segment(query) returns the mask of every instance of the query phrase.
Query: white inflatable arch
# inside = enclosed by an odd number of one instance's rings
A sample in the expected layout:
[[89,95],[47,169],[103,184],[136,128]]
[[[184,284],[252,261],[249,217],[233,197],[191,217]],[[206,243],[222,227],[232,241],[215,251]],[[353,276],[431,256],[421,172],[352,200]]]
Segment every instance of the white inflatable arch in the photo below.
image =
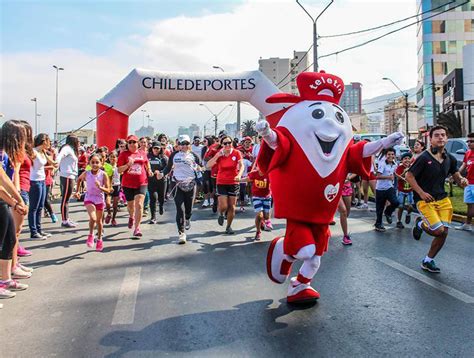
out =
[[97,142],[99,146],[107,146],[114,149],[116,138],[127,138],[129,116],[142,105],[149,101],[244,101],[251,104],[266,117],[283,109],[283,104],[270,104],[265,102],[266,98],[281,91],[260,71],[213,73],[191,73],[154,71],[142,69],[135,69],[101,99],[96,102],[97,117]]

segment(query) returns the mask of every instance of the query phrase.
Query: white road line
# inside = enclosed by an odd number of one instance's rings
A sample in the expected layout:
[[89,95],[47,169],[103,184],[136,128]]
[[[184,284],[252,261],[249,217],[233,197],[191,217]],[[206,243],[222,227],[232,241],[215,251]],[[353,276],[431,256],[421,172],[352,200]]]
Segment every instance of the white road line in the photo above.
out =
[[472,304],[474,303],[474,298],[462,292],[428,277],[420,273],[406,267],[394,261],[384,257],[375,257],[375,259],[405,274],[422,282],[459,300],[465,303]]
[[133,324],[134,320],[136,302],[140,279],[141,267],[132,267],[126,269],[124,278],[121,287],[117,303],[112,321],[112,325]]

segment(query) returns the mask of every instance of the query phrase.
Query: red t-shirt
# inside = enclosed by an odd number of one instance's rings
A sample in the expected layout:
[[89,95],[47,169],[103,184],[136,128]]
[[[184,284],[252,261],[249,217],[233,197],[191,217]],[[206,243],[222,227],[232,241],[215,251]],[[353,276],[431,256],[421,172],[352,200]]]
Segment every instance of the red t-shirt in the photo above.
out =
[[252,196],[255,197],[261,197],[265,198],[269,196],[270,196],[270,181],[268,175],[265,174],[261,175],[260,174],[257,169],[253,171],[248,174],[248,178],[252,180]]
[[217,185],[228,185],[239,184],[234,178],[238,175],[239,169],[239,162],[242,158],[242,154],[239,150],[232,149],[231,153],[227,156],[223,156],[219,157],[215,166],[219,167],[218,168],[217,179]]
[[20,167],[19,172],[20,189],[24,191],[29,192],[30,188],[30,174],[32,163],[31,159],[26,155],[25,154],[23,162]]
[[[399,192],[403,192],[405,193],[412,192],[412,188],[411,187],[406,180],[403,180],[397,177],[397,187]],[[406,172],[409,170],[409,166],[408,168],[401,164],[396,168],[395,173],[400,176],[405,177]]]
[[144,185],[148,185],[148,171],[147,173],[148,160],[147,155],[144,151],[138,150],[134,154],[127,150],[119,154],[117,165],[119,167],[125,165],[129,162],[129,157],[132,157],[134,160],[134,164],[127,170],[123,173],[122,178],[122,185],[123,187],[136,189]]
[[474,153],[472,150],[468,150],[465,154],[463,161],[465,163],[467,172],[467,178],[470,185],[474,183]]
[[78,161],[78,169],[83,169],[84,171],[87,165],[87,156],[84,152],[83,154],[79,156]]
[[[208,161],[214,157],[220,149],[220,145],[219,143],[215,143],[209,147],[205,155],[204,159],[207,161]],[[216,163],[211,169],[211,177],[216,178],[217,176],[218,170],[218,166]]]

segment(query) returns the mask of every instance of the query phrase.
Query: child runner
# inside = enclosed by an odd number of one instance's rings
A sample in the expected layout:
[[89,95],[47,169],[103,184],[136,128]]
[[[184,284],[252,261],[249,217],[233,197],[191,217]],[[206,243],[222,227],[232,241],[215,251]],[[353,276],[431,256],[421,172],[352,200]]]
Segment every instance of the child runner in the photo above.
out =
[[405,181],[405,176],[409,169],[412,161],[412,154],[408,152],[401,155],[401,161],[400,165],[396,168],[395,174],[398,179],[397,185],[398,191],[398,198],[399,204],[398,215],[398,219],[396,227],[401,229],[405,228],[401,221],[404,209],[407,211],[405,219],[405,223],[409,224],[411,220],[410,214],[414,211],[413,204],[414,206],[413,192],[412,187]]
[[102,218],[105,205],[105,198],[104,193],[110,193],[110,185],[108,177],[104,171],[100,169],[102,164],[101,156],[97,154],[92,154],[89,159],[89,165],[91,166],[91,170],[83,173],[78,179],[75,197],[80,197],[79,189],[82,182],[86,181],[86,191],[84,200],[84,204],[89,215],[89,234],[87,238],[86,245],[93,248],[94,240],[93,232],[97,223],[97,238],[96,251],[103,251],[102,231],[103,227]]
[[347,219],[350,213],[353,190],[351,180],[357,175],[349,174],[348,175],[342,189],[342,195],[339,202],[338,207],[340,218],[341,227],[343,231],[343,235],[342,244],[345,245],[352,245],[352,241],[349,235],[348,230],[348,226]]
[[109,154],[109,162],[113,170],[113,174],[111,180],[112,191],[111,195],[112,199],[112,215],[111,226],[117,226],[116,217],[118,209],[118,205],[120,198],[120,194],[121,190],[120,185],[120,176],[117,165],[118,156],[117,152],[113,151]]
[[271,203],[270,181],[268,175],[262,173],[257,166],[254,170],[249,173],[247,181],[252,183],[252,200],[253,204],[256,214],[255,221],[256,229],[255,240],[259,241],[261,238],[261,233],[262,227],[266,227],[264,225],[265,220],[269,220],[270,215]]

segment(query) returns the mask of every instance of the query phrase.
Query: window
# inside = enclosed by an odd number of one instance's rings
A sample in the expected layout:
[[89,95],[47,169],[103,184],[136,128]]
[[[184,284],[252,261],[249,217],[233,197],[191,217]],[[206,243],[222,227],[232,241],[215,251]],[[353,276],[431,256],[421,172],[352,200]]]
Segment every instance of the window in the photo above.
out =
[[446,42],[444,41],[434,41],[433,44],[433,54],[446,54]]
[[453,140],[452,145],[451,153],[456,153],[457,150],[460,150],[464,149],[463,144],[458,141],[454,141]]
[[432,33],[445,33],[446,28],[444,20],[433,20],[432,23]]
[[457,52],[457,42],[455,41],[449,41],[449,50],[448,48],[449,54],[456,54]]
[[474,19],[466,19],[468,20],[464,20],[464,32],[474,32]]
[[448,67],[446,62],[434,62],[434,74],[437,75],[445,75],[449,72],[447,72]]

